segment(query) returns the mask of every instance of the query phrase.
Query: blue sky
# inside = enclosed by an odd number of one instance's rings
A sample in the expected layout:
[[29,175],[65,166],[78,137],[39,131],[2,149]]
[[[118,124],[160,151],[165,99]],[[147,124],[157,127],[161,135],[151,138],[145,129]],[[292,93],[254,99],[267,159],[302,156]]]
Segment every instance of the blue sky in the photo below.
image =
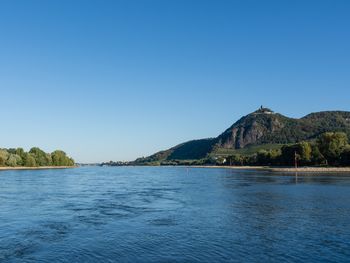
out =
[[2,119],[1,147],[25,147],[38,146],[49,152],[59,148],[64,150],[79,162],[96,162],[112,160],[131,160],[191,139],[216,136],[242,116],[263,105],[290,117],[300,117],[310,112],[325,110],[350,110],[350,1],[203,1],[197,0],[141,1],[32,1],[2,0],[0,4],[0,87]]

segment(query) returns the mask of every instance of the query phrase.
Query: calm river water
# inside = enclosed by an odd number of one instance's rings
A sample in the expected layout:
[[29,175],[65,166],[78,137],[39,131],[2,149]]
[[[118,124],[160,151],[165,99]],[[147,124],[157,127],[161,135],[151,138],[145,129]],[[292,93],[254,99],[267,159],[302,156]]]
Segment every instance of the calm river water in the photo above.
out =
[[350,262],[350,175],[294,176],[284,176],[258,171],[245,171],[175,167],[88,167],[65,170],[0,171],[0,262],[277,262]]

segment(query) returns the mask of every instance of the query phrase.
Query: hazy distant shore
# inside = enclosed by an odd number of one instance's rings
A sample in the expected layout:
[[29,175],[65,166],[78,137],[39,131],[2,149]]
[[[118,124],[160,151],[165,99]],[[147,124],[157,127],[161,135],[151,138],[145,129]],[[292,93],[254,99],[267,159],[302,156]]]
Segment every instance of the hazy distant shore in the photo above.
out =
[[38,167],[0,167],[0,170],[34,170],[51,169],[62,169],[75,168],[78,166],[42,166]]
[[321,173],[337,172],[341,173],[342,172],[350,172],[350,167],[300,167],[296,168],[292,167],[277,167],[255,166],[189,166],[187,167],[206,168],[222,168],[227,169],[248,170],[262,170],[274,172],[294,172],[292,173],[299,172]]

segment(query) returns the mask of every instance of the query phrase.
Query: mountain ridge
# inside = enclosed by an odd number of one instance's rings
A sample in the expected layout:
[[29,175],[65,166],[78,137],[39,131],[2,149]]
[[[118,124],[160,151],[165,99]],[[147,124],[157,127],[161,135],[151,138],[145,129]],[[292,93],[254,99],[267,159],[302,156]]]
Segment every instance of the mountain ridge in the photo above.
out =
[[260,107],[259,109],[249,114],[242,117],[223,132],[216,137],[210,138],[191,140],[177,145],[166,150],[160,151],[150,156],[136,159],[134,163],[141,163],[156,162],[178,160],[195,160],[203,158],[219,150],[224,150],[233,151],[259,145],[287,144],[296,143],[302,141],[311,141],[324,132],[334,132],[338,131],[345,132],[350,139],[350,112],[346,111],[323,111],[310,113],[300,118],[291,118],[275,112],[268,108]]

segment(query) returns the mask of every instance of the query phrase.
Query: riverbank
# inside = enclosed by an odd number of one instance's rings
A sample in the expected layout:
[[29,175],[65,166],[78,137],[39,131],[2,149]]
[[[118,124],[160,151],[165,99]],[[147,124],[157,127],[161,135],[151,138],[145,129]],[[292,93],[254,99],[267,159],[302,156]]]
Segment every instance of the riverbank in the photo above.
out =
[[3,170],[35,170],[52,169],[64,169],[75,168],[78,166],[41,166],[39,167],[0,167],[0,171]]
[[226,169],[247,170],[261,170],[273,172],[292,173],[298,172],[309,173],[350,173],[350,167],[297,167],[299,168],[291,167],[278,167],[256,166],[189,166],[187,167],[206,168],[221,168]]
[[350,167],[311,167],[287,168],[278,168],[274,167],[272,168],[268,168],[268,170],[275,172],[291,172],[296,173],[294,172],[313,173],[350,173]]

